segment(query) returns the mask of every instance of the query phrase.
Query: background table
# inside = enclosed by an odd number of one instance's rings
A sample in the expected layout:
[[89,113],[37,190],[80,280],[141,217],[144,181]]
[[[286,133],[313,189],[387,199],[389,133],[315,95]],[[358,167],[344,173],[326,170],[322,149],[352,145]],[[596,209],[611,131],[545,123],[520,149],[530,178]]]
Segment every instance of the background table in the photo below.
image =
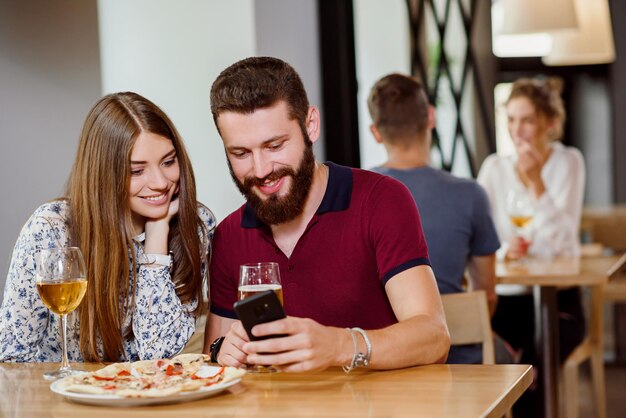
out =
[[[374,417],[501,417],[528,387],[532,381],[532,367],[525,365],[437,365],[416,367],[392,371],[378,371],[356,370],[347,375],[337,367],[320,373],[304,374],[289,374],[285,373],[246,375],[241,383],[214,397],[189,403],[131,408],[115,408],[81,405],[63,399],[49,390],[49,383],[42,378],[42,372],[56,368],[58,364],[0,364],[0,412],[6,417],[101,418],[115,416],[142,418],[204,417]],[[95,369],[101,365],[87,364],[84,368]]]
[[[558,327],[556,293],[559,287],[590,286],[594,303],[601,303],[602,288],[620,257],[607,257],[539,259],[528,259],[521,263],[498,261],[496,268],[497,284],[517,284],[533,286],[535,309],[535,345],[540,359],[539,370],[545,401],[545,418],[558,418]],[[602,350],[602,309],[594,309],[595,314],[588,325],[590,336],[595,350]]]

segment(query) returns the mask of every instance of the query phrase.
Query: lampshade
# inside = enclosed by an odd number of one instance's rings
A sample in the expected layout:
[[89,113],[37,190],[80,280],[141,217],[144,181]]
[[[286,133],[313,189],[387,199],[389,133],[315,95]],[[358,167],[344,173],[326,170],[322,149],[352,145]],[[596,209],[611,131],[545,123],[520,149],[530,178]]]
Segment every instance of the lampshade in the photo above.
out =
[[552,48],[549,54],[541,59],[545,64],[554,66],[563,65],[580,65],[597,64],[613,62],[615,58],[615,51],[608,0],[575,0],[576,9],[579,20],[580,30],[572,33],[553,33],[552,38]]
[[557,31],[577,29],[578,25],[575,9],[572,0],[499,0],[502,4],[504,17],[501,34],[505,35],[516,34],[523,34],[543,32],[553,33]]

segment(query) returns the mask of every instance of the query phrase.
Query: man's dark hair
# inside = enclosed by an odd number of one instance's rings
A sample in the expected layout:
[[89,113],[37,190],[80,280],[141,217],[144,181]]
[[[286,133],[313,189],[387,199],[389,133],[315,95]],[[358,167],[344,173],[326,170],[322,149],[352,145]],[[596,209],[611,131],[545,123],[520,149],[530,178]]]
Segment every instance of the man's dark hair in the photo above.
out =
[[394,143],[411,138],[417,134],[423,134],[428,128],[428,110],[429,104],[427,96],[421,83],[414,78],[399,74],[390,74],[377,81],[371,90],[368,100],[368,107],[373,122],[385,140]]
[[251,113],[256,110],[272,106],[281,100],[287,103],[290,117],[298,122],[302,130],[306,132],[305,123],[309,105],[308,98],[301,79],[293,67],[279,59],[271,57],[250,57],[237,62],[222,71],[212,85],[210,95],[212,115],[217,127],[217,120],[219,115],[224,112]]

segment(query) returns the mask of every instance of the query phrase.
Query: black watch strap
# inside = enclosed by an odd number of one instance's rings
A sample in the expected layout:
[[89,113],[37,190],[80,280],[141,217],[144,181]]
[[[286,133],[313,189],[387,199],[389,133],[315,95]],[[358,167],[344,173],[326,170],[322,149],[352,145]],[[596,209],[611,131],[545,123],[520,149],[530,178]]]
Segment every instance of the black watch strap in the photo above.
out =
[[210,361],[214,363],[218,363],[217,357],[220,350],[222,344],[225,338],[224,336],[220,336],[211,343],[209,353],[210,351]]

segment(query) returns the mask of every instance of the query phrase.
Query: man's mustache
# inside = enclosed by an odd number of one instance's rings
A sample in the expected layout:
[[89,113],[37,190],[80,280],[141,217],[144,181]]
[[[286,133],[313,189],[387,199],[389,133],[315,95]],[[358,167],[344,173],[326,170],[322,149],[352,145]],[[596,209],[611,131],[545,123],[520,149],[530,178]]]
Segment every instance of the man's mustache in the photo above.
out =
[[293,169],[285,167],[277,170],[262,178],[252,177],[246,177],[244,180],[244,186],[249,189],[254,186],[261,186],[268,182],[271,182],[285,176],[290,176],[294,177],[296,173]]

